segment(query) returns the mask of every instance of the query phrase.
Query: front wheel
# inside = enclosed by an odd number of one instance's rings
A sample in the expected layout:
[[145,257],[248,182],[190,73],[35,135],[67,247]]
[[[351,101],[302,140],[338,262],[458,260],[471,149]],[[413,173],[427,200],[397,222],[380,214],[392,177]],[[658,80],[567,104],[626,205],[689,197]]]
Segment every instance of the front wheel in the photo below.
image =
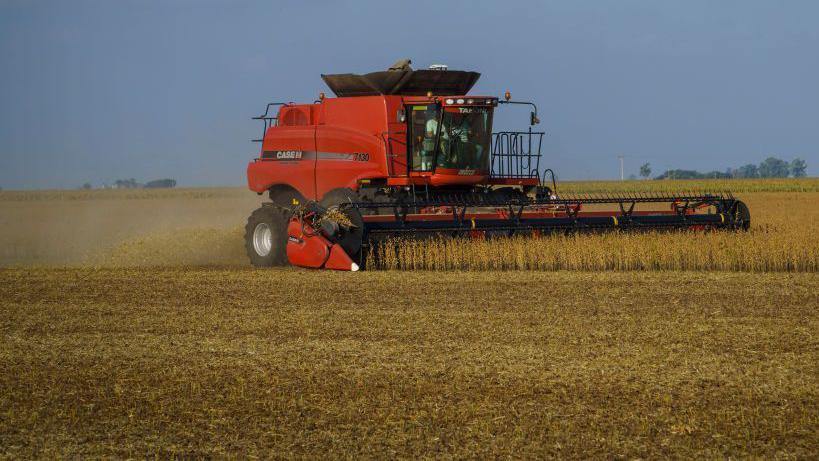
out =
[[749,230],[751,222],[751,218],[749,209],[745,203],[741,201],[736,201],[733,206],[731,211],[734,225],[735,228],[741,230],[745,231]]
[[286,255],[287,233],[287,227],[291,212],[284,208],[269,203],[254,211],[248,219],[245,229],[245,236],[246,250],[252,265],[258,267],[284,266],[289,262]]

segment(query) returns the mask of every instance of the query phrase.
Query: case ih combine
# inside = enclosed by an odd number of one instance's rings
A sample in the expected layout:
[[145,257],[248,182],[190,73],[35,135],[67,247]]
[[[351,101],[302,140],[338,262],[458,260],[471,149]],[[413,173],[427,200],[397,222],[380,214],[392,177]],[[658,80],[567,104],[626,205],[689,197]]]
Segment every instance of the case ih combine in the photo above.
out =
[[[414,71],[406,60],[385,71],[362,74],[321,75],[337,98],[321,98],[311,104],[270,103],[259,118],[264,124],[260,157],[250,163],[247,170],[249,188],[259,194],[268,193],[271,201],[253,212],[246,225],[246,247],[251,261],[255,266],[296,265],[301,267],[356,270],[364,266],[368,247],[384,237],[438,235],[486,238],[509,235],[613,229],[638,230],[658,228],[747,229],[751,221],[747,206],[729,194],[595,195],[567,196],[558,193],[552,170],[540,168],[540,150],[544,133],[531,130],[539,122],[535,103],[512,100],[508,91],[503,98],[467,94],[481,75],[475,72],[446,70],[445,65]],[[528,131],[492,133],[493,112],[501,105],[526,105],[531,107]]]

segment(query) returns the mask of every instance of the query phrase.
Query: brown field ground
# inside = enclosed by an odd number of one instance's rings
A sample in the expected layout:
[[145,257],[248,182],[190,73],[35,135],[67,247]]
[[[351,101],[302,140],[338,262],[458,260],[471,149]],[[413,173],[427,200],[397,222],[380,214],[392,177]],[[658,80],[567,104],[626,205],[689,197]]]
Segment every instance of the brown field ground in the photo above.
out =
[[349,457],[532,457],[536,456],[653,458],[774,457],[815,458],[819,452],[819,281],[816,274],[672,272],[520,272],[500,277],[494,272],[324,273],[296,270],[178,269],[9,269],[0,273],[0,451],[9,458],[28,457],[262,456]]
[[[819,179],[728,183],[751,208],[754,224],[750,233],[611,235],[542,239],[525,255],[515,242],[499,242],[474,260],[447,250],[414,261],[420,271],[318,272],[295,269],[254,270],[247,267],[240,226],[262,199],[241,189],[195,189],[166,191],[0,192],[0,337],[0,458],[284,457],[331,458],[443,457],[694,458],[817,458],[819,446]],[[675,186],[673,182],[648,181],[620,183],[569,183],[565,190],[647,190]],[[682,188],[723,189],[720,183],[678,183]],[[487,266],[500,255],[515,264]],[[440,265],[441,253],[458,264]]]

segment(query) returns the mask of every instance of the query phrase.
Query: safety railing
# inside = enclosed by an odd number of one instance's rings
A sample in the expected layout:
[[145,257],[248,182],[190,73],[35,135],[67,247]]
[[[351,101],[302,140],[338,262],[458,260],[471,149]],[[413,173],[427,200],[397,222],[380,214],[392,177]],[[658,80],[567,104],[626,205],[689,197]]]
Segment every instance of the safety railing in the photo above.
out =
[[539,178],[539,165],[544,132],[534,132],[530,129],[526,132],[497,132],[492,134],[491,169],[491,177],[501,179]]
[[267,129],[277,124],[278,118],[269,114],[271,107],[284,106],[289,105],[294,103],[282,103],[272,102],[267,104],[265,111],[262,115],[256,117],[252,117],[253,120],[260,120],[264,123],[262,134],[262,138],[258,139],[253,139],[252,142],[263,142]]

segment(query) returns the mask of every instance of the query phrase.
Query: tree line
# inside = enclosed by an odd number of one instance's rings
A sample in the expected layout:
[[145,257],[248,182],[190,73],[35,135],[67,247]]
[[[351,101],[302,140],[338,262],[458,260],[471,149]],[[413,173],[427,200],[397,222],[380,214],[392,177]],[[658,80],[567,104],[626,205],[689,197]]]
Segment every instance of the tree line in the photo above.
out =
[[[176,179],[160,179],[149,181],[143,184],[138,182],[133,178],[126,179],[119,179],[115,181],[111,185],[106,184],[101,187],[107,189],[111,188],[122,189],[157,188],[174,188],[176,185]],[[88,182],[82,185],[80,189],[93,189],[93,186]]]
[[[807,176],[807,164],[805,160],[797,158],[790,162],[774,157],[768,157],[757,165],[753,164],[748,164],[735,168],[729,168],[724,171],[701,172],[694,170],[677,169],[667,170],[654,179],[707,179],[712,178],[721,179],[744,178],[784,178],[791,177],[798,178]],[[640,167],[639,174],[647,180],[651,175],[652,171],[649,163],[645,163]]]

